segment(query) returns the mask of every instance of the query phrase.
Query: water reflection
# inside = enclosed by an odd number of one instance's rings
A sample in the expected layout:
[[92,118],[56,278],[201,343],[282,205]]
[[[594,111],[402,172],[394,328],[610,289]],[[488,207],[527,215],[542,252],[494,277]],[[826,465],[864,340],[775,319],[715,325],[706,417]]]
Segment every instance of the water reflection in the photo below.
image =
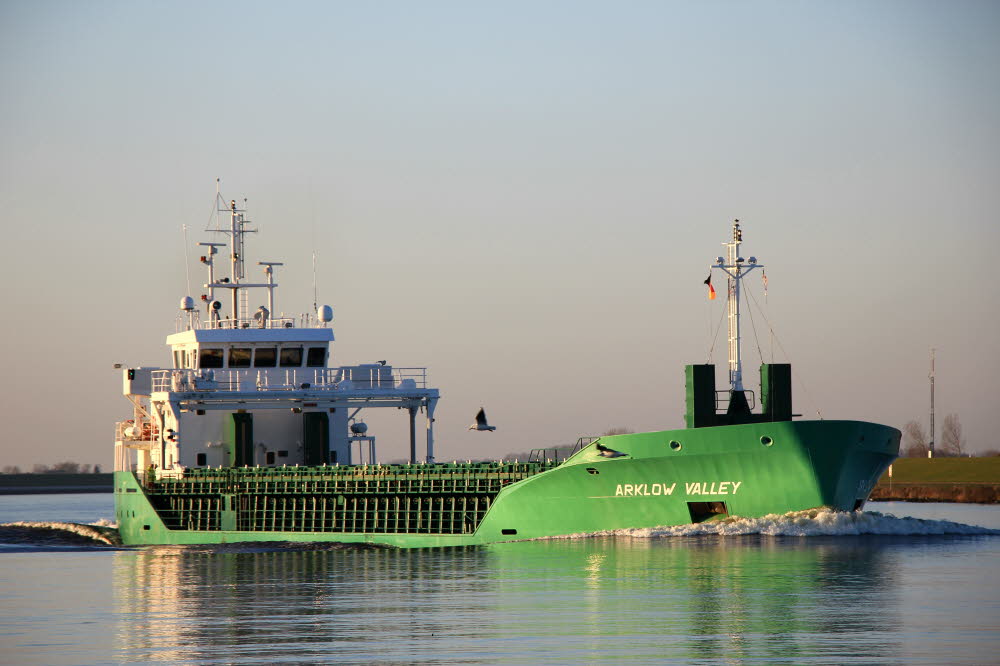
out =
[[[685,662],[761,659],[769,662],[850,659],[887,661],[897,652],[898,640],[890,631],[895,624],[897,574],[889,552],[901,539],[808,539],[750,536],[739,538],[686,538],[659,540],[597,540],[499,545],[489,549],[506,573],[506,588],[497,617],[510,617],[520,605],[542,606],[535,619],[548,618],[536,630],[519,622],[507,623],[508,638],[523,632],[539,636],[546,632],[576,634],[586,627],[594,647],[603,656],[670,658]],[[613,636],[621,647],[608,647],[605,641]]]
[[770,662],[892,661],[900,643],[889,630],[898,624],[898,583],[890,552],[914,539],[798,538],[749,536],[654,539],[592,539],[543,541],[446,550],[396,550],[374,549],[298,550],[231,548],[156,548],[115,554],[115,590],[118,654],[131,661],[191,663],[273,661],[380,661],[462,663],[508,660],[565,662],[596,657],[647,660],[674,660],[685,663],[760,660]]

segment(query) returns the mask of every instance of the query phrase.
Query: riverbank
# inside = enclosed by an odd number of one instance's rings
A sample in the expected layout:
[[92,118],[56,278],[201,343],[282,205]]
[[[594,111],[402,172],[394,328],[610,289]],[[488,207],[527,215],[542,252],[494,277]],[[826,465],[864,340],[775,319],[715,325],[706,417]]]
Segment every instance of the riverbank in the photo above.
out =
[[903,484],[895,483],[891,485],[877,485],[870,496],[870,501],[950,502],[963,503],[1000,504],[1000,484]]
[[1000,457],[984,458],[901,458],[892,465],[892,478],[887,471],[871,493],[870,500],[877,501],[945,502],[995,504],[1000,503]]
[[54,494],[77,493],[109,493],[113,491],[113,473],[84,474],[50,473],[29,474],[0,474],[0,495],[21,494]]

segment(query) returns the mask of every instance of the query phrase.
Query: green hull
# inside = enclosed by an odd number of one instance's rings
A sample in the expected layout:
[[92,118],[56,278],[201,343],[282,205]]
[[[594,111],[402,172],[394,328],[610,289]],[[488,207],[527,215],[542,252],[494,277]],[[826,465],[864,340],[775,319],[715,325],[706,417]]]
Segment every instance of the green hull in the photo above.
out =
[[399,547],[463,546],[620,529],[678,525],[725,516],[757,517],[819,507],[848,511],[861,508],[884,469],[898,456],[900,431],[883,425],[853,421],[782,421],[601,437],[600,444],[623,455],[610,457],[593,443],[559,464],[486,465],[482,464],[211,470],[184,479],[143,482],[132,472],[115,472],[116,515],[124,544],[209,544],[264,541],[373,543]]

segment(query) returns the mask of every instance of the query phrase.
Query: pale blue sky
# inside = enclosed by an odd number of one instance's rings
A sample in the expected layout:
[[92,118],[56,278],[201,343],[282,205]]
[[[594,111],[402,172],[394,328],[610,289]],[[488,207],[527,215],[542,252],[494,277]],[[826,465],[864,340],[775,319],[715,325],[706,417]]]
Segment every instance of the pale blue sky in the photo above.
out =
[[[426,365],[443,398],[437,415],[440,459],[479,457],[561,443],[620,424],[643,430],[682,426],[684,363],[704,362],[721,301],[708,305],[701,283],[735,216],[745,221],[746,253],[760,256],[770,275],[769,315],[798,376],[796,412],[901,424],[927,416],[927,349],[938,347],[938,418],[957,412],[973,449],[999,448],[994,413],[1000,405],[999,298],[988,263],[1000,242],[1000,39],[1000,6],[993,2],[604,2],[154,3],[0,2],[0,209],[7,281],[1,463],[27,465],[70,459],[109,466],[113,422],[130,413],[111,363],[164,365],[177,302],[186,292],[181,224],[202,241],[218,176],[226,198],[246,198],[262,232],[248,248],[255,259],[285,260],[278,305],[289,314],[312,304],[310,253],[317,249],[320,299],[334,306],[338,364],[386,359],[398,366]],[[405,419],[378,425],[382,458],[403,456]],[[464,431],[481,403],[499,430],[491,434]],[[754,376],[756,344],[744,346]],[[718,344],[714,362],[724,366],[725,340]],[[758,318],[765,356],[770,345]]]

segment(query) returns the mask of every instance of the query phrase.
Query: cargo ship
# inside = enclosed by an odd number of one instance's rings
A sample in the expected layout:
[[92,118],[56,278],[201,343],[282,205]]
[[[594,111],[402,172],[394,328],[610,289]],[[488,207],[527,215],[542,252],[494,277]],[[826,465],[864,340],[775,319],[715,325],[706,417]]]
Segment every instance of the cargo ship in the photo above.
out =
[[[793,414],[791,370],[789,364],[760,365],[760,401],[744,386],[740,341],[741,280],[763,265],[741,256],[742,230],[737,220],[723,255],[710,265],[726,279],[729,338],[729,385],[717,391],[714,364],[686,365],[686,429],[580,438],[572,449],[536,448],[527,460],[438,463],[434,457],[434,415],[440,392],[429,385],[426,368],[397,367],[385,362],[338,366],[332,362],[332,309],[325,304],[300,317],[276,316],[275,274],[281,262],[259,261],[263,281],[247,280],[245,236],[255,231],[244,209],[216,194],[216,228],[228,242],[203,242],[200,261],[209,274],[200,300],[182,297],[174,333],[167,336],[169,367],[121,367],[124,394],[132,404],[132,417],[116,424],[114,489],[117,523],[124,544],[214,544],[240,542],[347,542],[402,547],[462,546],[718,520],[731,516],[754,517],[819,507],[860,511],[881,474],[898,455],[900,431],[881,424],[841,420],[797,420]],[[394,408],[409,419],[409,461],[397,464],[380,464],[365,412]],[[250,312],[250,291],[266,294],[266,304]]]

